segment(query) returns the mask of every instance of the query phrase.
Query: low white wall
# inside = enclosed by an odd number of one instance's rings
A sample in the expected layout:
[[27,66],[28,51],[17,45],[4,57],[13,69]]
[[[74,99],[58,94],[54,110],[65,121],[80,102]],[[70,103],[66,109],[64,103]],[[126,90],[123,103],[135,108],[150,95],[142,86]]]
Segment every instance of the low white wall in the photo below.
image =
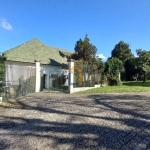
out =
[[81,87],[73,88],[73,92],[72,93],[83,91],[90,89],[96,88],[100,87],[100,83],[99,85],[95,85],[94,87]]

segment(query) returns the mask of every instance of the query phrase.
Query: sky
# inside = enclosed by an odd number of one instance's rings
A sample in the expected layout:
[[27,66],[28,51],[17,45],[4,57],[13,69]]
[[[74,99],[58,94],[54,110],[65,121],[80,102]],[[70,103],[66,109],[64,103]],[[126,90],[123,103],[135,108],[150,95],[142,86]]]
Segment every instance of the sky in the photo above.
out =
[[136,49],[150,50],[150,0],[0,0],[0,52],[3,52],[28,41],[34,38],[37,38],[45,44],[51,46],[73,51],[76,43],[80,38],[83,39],[87,33],[91,43],[97,47],[97,54],[105,60],[111,56],[111,52],[114,48],[117,43],[121,40],[129,44],[133,54],[136,54]]

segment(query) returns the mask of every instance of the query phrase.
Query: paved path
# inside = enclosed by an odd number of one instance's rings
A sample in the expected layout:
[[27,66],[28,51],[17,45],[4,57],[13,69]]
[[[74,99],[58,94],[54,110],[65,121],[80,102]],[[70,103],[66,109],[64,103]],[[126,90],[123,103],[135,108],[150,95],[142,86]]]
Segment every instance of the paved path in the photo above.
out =
[[53,149],[64,150],[82,149],[105,150],[150,150],[150,93],[113,94],[87,95],[71,95],[55,93],[52,94],[48,93],[37,93],[39,94],[34,94],[21,98],[16,101],[18,107],[14,108],[10,108],[0,107],[0,149],[13,150],[49,150]]

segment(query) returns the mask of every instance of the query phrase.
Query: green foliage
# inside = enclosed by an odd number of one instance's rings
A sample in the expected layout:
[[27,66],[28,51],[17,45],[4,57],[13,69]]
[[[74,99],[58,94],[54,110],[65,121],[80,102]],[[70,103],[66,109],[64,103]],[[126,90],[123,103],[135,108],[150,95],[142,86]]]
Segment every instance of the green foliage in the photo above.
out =
[[102,60],[101,58],[96,58],[95,64],[96,68],[100,73],[101,75],[103,73],[105,68],[105,64]]
[[[92,63],[92,68],[93,72],[97,72],[98,73],[100,78],[101,78],[101,84],[105,83],[110,82],[110,84],[119,85],[120,83],[119,79],[120,75],[122,80],[134,81],[141,80],[144,82],[148,79],[150,79],[150,52],[140,49],[137,50],[137,53],[138,57],[134,57],[128,44],[122,41],[121,41],[117,44],[115,46],[111,53],[111,57],[104,63],[101,59],[95,57],[96,53],[97,50],[95,46],[91,44],[87,34],[86,35],[84,39],[84,40],[80,39],[77,42],[75,48],[75,52],[72,56],[73,59],[79,60],[83,60],[84,63],[88,65],[90,64],[91,65]],[[103,78],[108,78],[110,79],[105,79]]]
[[69,57],[68,58],[72,57],[71,58],[71,59],[78,60],[78,53],[74,53]]
[[100,82],[101,86],[106,85],[108,84],[107,77],[105,74],[102,74],[101,77],[101,81]]
[[132,58],[131,58],[125,61],[124,66],[125,70],[126,80],[129,81],[138,80],[138,76],[140,75],[141,71],[141,70],[138,66],[138,58],[134,57]]
[[68,86],[61,86],[61,89],[64,91],[68,92],[69,88]]
[[115,57],[119,59],[124,63],[125,61],[126,60],[134,56],[132,55],[131,50],[129,47],[129,44],[125,43],[122,41],[119,42],[119,43],[115,45],[114,49],[112,50],[112,54],[111,54],[113,58]]
[[0,56],[0,60],[1,64],[4,64],[6,60],[6,57],[1,55]]
[[108,76],[107,81],[108,81],[108,85],[111,86],[120,86],[122,84],[120,80],[114,77]]
[[110,76],[114,78],[115,77],[117,79],[119,79],[119,74],[122,69],[122,62],[117,58],[113,58],[108,60],[107,61],[105,64],[105,74]]
[[4,89],[3,88],[5,84],[4,82],[5,78],[5,65],[6,57],[0,55],[0,96],[1,94],[2,93]]
[[86,33],[84,40],[80,39],[76,42],[75,48],[74,51],[75,49],[75,54],[72,55],[72,58],[75,59],[82,60],[86,62],[88,62],[88,64],[91,64],[94,60],[95,62],[95,60],[97,49],[94,45],[90,43],[90,39],[89,39],[87,34]]
[[150,51],[142,50],[143,49],[139,49],[136,51],[138,56],[139,56],[137,59],[137,67],[142,70],[143,74],[143,82],[145,82],[148,75],[149,75],[150,71]]
[[121,82],[122,81],[126,81],[126,74],[124,68],[120,73]]

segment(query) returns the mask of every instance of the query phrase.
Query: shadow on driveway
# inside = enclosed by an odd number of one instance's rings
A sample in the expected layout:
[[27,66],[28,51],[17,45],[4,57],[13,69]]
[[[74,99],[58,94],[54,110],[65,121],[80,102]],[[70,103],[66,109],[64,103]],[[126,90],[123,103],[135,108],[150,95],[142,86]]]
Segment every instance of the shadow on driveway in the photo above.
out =
[[[0,129],[0,148],[5,149],[19,148],[20,149],[39,149],[43,148],[48,149],[105,149],[113,150],[136,149],[146,149],[150,143],[150,117],[148,108],[150,103],[149,96],[137,95],[110,95],[112,94],[105,95],[93,95],[77,96],[77,95],[73,98],[72,96],[64,97],[51,96],[47,97],[39,96],[28,97],[24,100],[17,100],[16,103],[23,109],[16,109],[16,111],[23,112],[19,116],[7,115],[4,113],[1,114]],[[45,119],[46,115],[50,115],[54,114],[61,117],[65,116],[73,120],[76,119],[83,118],[84,120],[79,123],[72,122],[68,121],[62,122],[59,119],[51,118],[47,120]],[[28,115],[23,115],[24,110],[28,111],[31,116],[32,111],[38,111],[39,116],[28,117]],[[22,140],[19,146],[18,141],[14,144],[9,137],[18,137],[18,140]],[[1,108],[10,111],[15,109],[12,108]],[[41,117],[40,113],[44,113],[45,117]],[[34,144],[29,144],[34,139]],[[23,139],[28,137],[28,141]],[[122,125],[122,127],[118,127],[117,125]],[[88,120],[92,120],[92,122],[88,122]],[[52,141],[50,145],[48,141]],[[3,135],[6,140],[3,140]],[[85,110],[82,112],[83,107]],[[117,114],[117,117],[113,116]],[[72,108],[70,111],[69,107]],[[99,115],[95,115],[99,113]],[[107,113],[103,115],[103,113]]]

